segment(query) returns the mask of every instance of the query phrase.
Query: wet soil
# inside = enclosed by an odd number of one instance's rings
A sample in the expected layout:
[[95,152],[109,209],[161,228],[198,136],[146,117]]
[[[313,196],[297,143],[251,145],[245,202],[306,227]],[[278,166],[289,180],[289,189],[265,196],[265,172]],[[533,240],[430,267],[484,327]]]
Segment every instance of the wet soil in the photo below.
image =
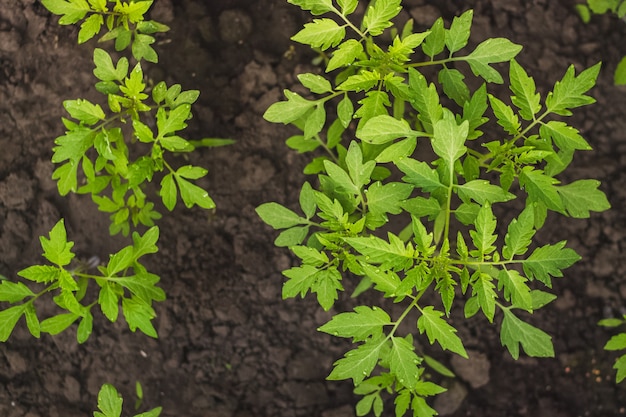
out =
[[[298,8],[280,0],[155,1],[152,17],[171,26],[171,31],[158,39],[160,65],[147,68],[151,78],[202,91],[187,135],[192,138],[229,137],[238,141],[231,147],[201,150],[189,156],[189,161],[211,171],[201,183],[219,204],[216,213],[178,208],[161,220],[160,253],[147,259],[148,268],[161,276],[168,299],[156,306],[158,341],[129,331],[123,323],[112,324],[97,315],[91,339],[78,346],[73,331],[34,340],[21,325],[0,348],[0,417],[74,417],[92,415],[100,385],[107,382],[119,387],[131,409],[135,380],[144,385],[144,408],[163,405],[163,417],[296,417],[351,417],[356,400],[349,381],[326,382],[333,361],[343,354],[349,345],[315,330],[330,318],[310,299],[281,301],[282,271],[296,262],[272,244],[275,234],[258,219],[253,208],[266,201],[295,205],[306,160],[284,146],[291,129],[267,123],[260,117],[269,104],[281,98],[282,89],[295,87],[297,73],[316,70],[311,53],[288,40],[308,18]],[[472,43],[502,35],[525,47],[519,57],[544,94],[572,63],[578,71],[601,60],[604,64],[594,96],[599,102],[576,112],[572,120],[595,149],[578,156],[563,181],[597,177],[615,209],[581,221],[552,216],[539,238],[542,244],[565,239],[584,258],[553,285],[560,299],[529,319],[554,337],[556,359],[512,359],[500,345],[497,329],[479,318],[463,322],[453,313],[456,326],[474,360],[468,364],[434,351],[430,352],[458,373],[458,380],[445,382],[451,390],[435,404],[443,416],[618,416],[626,413],[626,388],[613,382],[612,364],[615,356],[601,349],[612,333],[596,326],[598,320],[623,313],[626,308],[625,258],[621,254],[626,233],[625,201],[626,123],[626,88],[612,86],[612,71],[626,51],[626,24],[608,16],[595,17],[585,26],[575,13],[573,0],[471,0],[467,2],[406,0],[402,20],[411,17],[425,30],[440,15],[449,21],[467,8],[475,8]],[[89,198],[74,196],[59,198],[51,174],[50,152],[55,137],[63,133],[61,101],[81,97],[94,99],[91,53],[94,44],[76,45],[76,28],[63,27],[35,0],[0,0],[0,273],[12,279],[20,268],[40,262],[39,239],[62,216],[81,258],[106,257],[127,242],[122,238],[108,236],[108,216],[98,212]],[[333,311],[349,310],[352,301],[343,298]]]

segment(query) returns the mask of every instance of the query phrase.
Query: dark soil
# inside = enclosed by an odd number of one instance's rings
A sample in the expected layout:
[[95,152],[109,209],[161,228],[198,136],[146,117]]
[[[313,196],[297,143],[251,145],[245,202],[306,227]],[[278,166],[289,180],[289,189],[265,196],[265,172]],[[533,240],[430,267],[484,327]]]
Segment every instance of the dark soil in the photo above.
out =
[[[0,349],[0,417],[74,417],[92,415],[100,385],[111,382],[122,391],[131,410],[135,381],[141,381],[145,394],[144,407],[164,406],[163,417],[308,416],[351,417],[356,400],[350,381],[326,382],[333,361],[343,354],[349,345],[316,331],[331,315],[320,310],[313,299],[281,301],[282,271],[294,263],[286,251],[273,247],[274,233],[259,220],[253,209],[263,202],[276,201],[289,205],[296,203],[305,159],[285,147],[291,129],[267,123],[260,117],[269,104],[281,98],[282,89],[294,87],[297,73],[318,70],[311,63],[312,54],[289,40],[308,16],[282,0],[156,0],[152,17],[171,26],[171,31],[158,39],[161,64],[147,69],[152,78],[202,91],[188,137],[231,137],[238,141],[230,147],[199,151],[189,156],[192,163],[211,169],[203,183],[219,205],[216,213],[179,209],[161,220],[160,253],[147,259],[150,270],[160,275],[168,299],[156,306],[159,340],[130,332],[123,323],[112,324],[97,315],[93,334],[87,343],[78,346],[73,331],[34,340],[21,325]],[[475,9],[474,45],[488,37],[505,36],[525,47],[519,57],[544,94],[572,63],[579,71],[601,60],[605,63],[594,95],[599,103],[577,111],[572,119],[595,149],[578,157],[564,180],[600,178],[614,209],[583,221],[552,216],[539,238],[546,244],[564,239],[585,258],[554,283],[559,299],[530,319],[554,337],[556,359],[512,359],[500,344],[497,328],[480,319],[455,323],[474,360],[468,365],[434,350],[430,353],[454,368],[461,378],[450,384],[450,393],[436,402],[442,416],[617,416],[626,413],[626,389],[614,384],[613,355],[601,349],[612,333],[596,326],[600,318],[620,315],[626,308],[626,283],[622,276],[626,260],[622,256],[626,219],[623,215],[626,150],[626,89],[612,86],[612,72],[626,49],[626,24],[608,16],[596,17],[587,26],[575,15],[573,0],[475,0],[465,1],[407,0],[403,20],[412,15],[424,30],[441,14],[448,20],[470,7]],[[126,242],[108,235],[108,216],[99,212],[88,197],[57,197],[50,160],[53,139],[62,133],[62,100],[83,97],[94,99],[91,54],[92,44],[76,46],[77,28],[63,27],[35,0],[0,0],[0,273],[12,279],[20,268],[41,262],[38,238],[63,216],[80,257],[106,257]],[[335,310],[350,309],[350,301],[342,299]]]

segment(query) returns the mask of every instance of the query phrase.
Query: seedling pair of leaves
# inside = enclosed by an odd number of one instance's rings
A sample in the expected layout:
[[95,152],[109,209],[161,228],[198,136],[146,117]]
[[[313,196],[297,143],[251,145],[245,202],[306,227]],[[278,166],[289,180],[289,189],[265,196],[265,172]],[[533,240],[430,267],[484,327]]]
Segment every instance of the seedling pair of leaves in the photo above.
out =
[[107,110],[85,99],[67,100],[63,104],[71,119],[62,119],[68,132],[56,139],[52,161],[59,165],[52,177],[57,180],[59,193],[63,195],[72,192],[91,195],[101,211],[111,213],[110,233],[128,235],[132,226],[143,225],[150,227],[161,217],[144,191],[145,184],[153,180],[154,175],[166,171],[160,182],[159,194],[164,205],[170,211],[174,209],[179,199],[188,207],[196,205],[205,209],[215,209],[214,202],[205,190],[193,183],[207,174],[207,169],[189,165],[176,168],[166,160],[166,155],[193,152],[197,147],[220,146],[233,143],[229,140],[208,138],[194,141],[185,140],[179,133],[187,127],[187,121],[192,117],[191,106],[200,97],[197,90],[183,91],[179,84],[168,86],[162,81],[149,88],[140,61],[158,62],[158,56],[151,46],[155,41],[153,34],[170,30],[166,25],[144,18],[153,1],[126,2],[98,0],[46,0],[42,3],[52,12],[61,16],[60,24],[73,24],[83,20],[78,37],[79,43],[87,41],[103,30],[108,30],[99,41],[115,40],[115,50],[122,51],[130,46],[133,58],[138,62],[131,67],[129,59],[124,56],[115,61],[106,50],[94,48],[94,74],[98,80],[95,88],[107,98]]
[[[611,13],[623,20],[626,15],[626,2],[622,0],[588,0],[586,4],[580,4],[575,6],[582,20],[586,23],[590,23],[592,14],[602,14]],[[626,57],[623,57],[618,64],[614,73],[614,81],[615,85],[626,85]]]
[[[577,129],[560,120],[574,109],[596,101],[586,93],[595,85],[599,64],[577,74],[572,66],[544,98],[536,91],[535,81],[514,58],[523,48],[504,38],[487,39],[467,53],[473,15],[471,10],[454,19],[448,29],[440,18],[425,32],[415,32],[411,20],[399,31],[391,21],[401,10],[400,0],[378,0],[369,4],[361,21],[355,22],[352,15],[359,3],[355,0],[289,0],[315,16],[329,15],[306,24],[292,39],[324,52],[328,77],[302,73],[297,78],[310,93],[307,97],[285,89],[286,100],[271,105],[263,116],[270,122],[291,124],[301,132],[287,139],[287,145],[302,153],[312,153],[312,160],[305,168],[306,174],[317,174],[316,187],[304,182],[299,197],[301,214],[278,203],[265,203],[256,209],[261,219],[280,232],[274,244],[291,249],[301,264],[284,271],[283,299],[314,293],[323,310],[330,310],[343,290],[343,279],[358,279],[354,296],[371,289],[405,307],[400,315],[392,318],[383,305],[358,305],[353,312],[338,313],[318,330],[354,341],[355,347],[335,362],[329,380],[353,379],[356,393],[363,396],[357,407],[357,415],[383,415],[383,393],[395,394],[395,415],[435,416],[426,399],[446,390],[429,379],[427,367],[450,376],[451,372],[424,353],[426,348],[419,335],[425,335],[429,343],[467,358],[466,348],[447,318],[461,307],[467,319],[481,312],[490,323],[499,323],[501,342],[516,360],[522,350],[529,356],[544,357],[555,355],[550,335],[529,323],[527,316],[557,298],[541,288],[552,288],[552,280],[581,258],[564,241],[537,247],[532,240],[551,212],[581,219],[610,207],[596,180],[585,179],[563,184],[556,177],[568,167],[575,151],[592,149]],[[508,63],[509,103],[486,92],[488,84],[506,82],[499,70],[501,63]],[[503,131],[486,140],[481,129],[488,121],[488,108]],[[518,214],[506,223],[494,215],[494,205],[507,204]],[[485,82],[473,92],[465,82],[464,66]],[[435,158],[428,159],[414,153],[419,139],[430,145]],[[396,234],[388,226],[391,216],[397,216],[408,225]],[[429,82],[419,68],[432,65],[438,70],[435,82]],[[416,332],[400,334],[400,324],[407,319],[415,323]],[[388,29],[392,43],[385,44],[378,36]],[[425,293],[436,293],[440,302],[426,302]],[[448,108],[442,102],[443,95],[452,103]]]

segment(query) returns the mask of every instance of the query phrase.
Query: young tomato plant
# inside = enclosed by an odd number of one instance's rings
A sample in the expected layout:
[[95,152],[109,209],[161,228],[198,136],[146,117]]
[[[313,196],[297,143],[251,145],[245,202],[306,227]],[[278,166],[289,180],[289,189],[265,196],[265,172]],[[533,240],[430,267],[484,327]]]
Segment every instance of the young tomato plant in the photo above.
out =
[[100,42],[114,40],[116,51],[122,51],[130,47],[132,56],[137,62],[131,69],[128,57],[121,57],[117,62],[103,49],[95,48],[93,58],[95,65],[94,74],[98,80],[95,88],[106,97],[108,110],[85,99],[67,100],[63,104],[71,119],[62,119],[68,132],[56,139],[52,161],[59,165],[52,177],[58,181],[58,191],[62,195],[72,192],[91,195],[101,211],[112,213],[110,233],[128,235],[131,227],[140,224],[150,227],[161,216],[144,192],[145,183],[151,181],[156,173],[167,172],[161,179],[159,193],[165,207],[171,211],[176,206],[179,195],[185,205],[212,209],[216,206],[208,193],[192,182],[207,175],[207,169],[190,165],[174,168],[166,158],[168,154],[188,153],[200,146],[216,146],[232,143],[228,140],[206,139],[190,141],[178,136],[187,126],[186,121],[192,117],[191,107],[200,94],[197,90],[183,91],[179,84],[168,86],[162,81],[149,90],[140,61],[158,62],[158,55],[151,46],[155,41],[153,34],[170,30],[166,25],[143,18],[152,4],[152,0],[128,2],[99,0],[43,0],[43,5],[54,14],[61,15],[59,24],[74,24],[83,20],[78,36],[78,43],[86,42],[105,29]]
[[[257,207],[257,214],[269,225],[281,231],[274,244],[290,249],[302,264],[284,271],[283,299],[314,292],[323,310],[330,310],[344,288],[344,279],[357,279],[355,296],[371,288],[404,308],[395,318],[379,305],[358,305],[353,312],[338,313],[318,330],[334,336],[352,339],[356,346],[335,362],[329,380],[351,379],[362,398],[357,405],[357,415],[383,415],[383,393],[395,394],[395,416],[401,416],[410,410],[415,417],[436,415],[425,399],[446,390],[427,378],[426,366],[442,371],[441,365],[425,354],[421,337],[463,357],[468,356],[457,330],[446,320],[455,306],[462,306],[466,319],[480,313],[491,323],[499,323],[501,342],[516,360],[522,349],[529,356],[546,357],[555,355],[550,335],[527,322],[525,317],[557,298],[543,289],[581,257],[563,241],[539,247],[532,242],[551,212],[576,218],[588,218],[591,212],[610,208],[597,180],[584,179],[564,184],[557,178],[571,162],[575,151],[592,149],[578,130],[561,120],[573,109],[596,101],[586,93],[595,85],[599,64],[577,74],[572,65],[544,98],[536,90],[535,81],[514,58],[523,48],[504,38],[486,39],[471,50],[468,46],[473,15],[471,9],[454,19],[448,29],[440,17],[426,32],[414,32],[411,20],[399,31],[391,21],[401,10],[400,0],[379,0],[368,3],[362,19],[353,18],[358,0],[288,0],[317,17],[291,39],[320,50],[326,58],[325,71],[335,75],[331,79],[315,74],[300,74],[297,79],[312,93],[306,97],[285,89],[286,100],[271,105],[263,116],[270,122],[291,124],[302,132],[289,138],[286,145],[302,153],[321,150],[304,169],[306,174],[317,174],[316,187],[305,181],[298,196],[302,215],[273,201]],[[488,84],[503,84],[506,80],[493,64],[508,63],[509,103],[488,93]],[[486,122],[489,108],[503,132],[487,139],[480,129]],[[472,91],[465,81],[468,70],[485,83]],[[388,224],[393,215],[408,226],[396,233]],[[401,334],[401,323],[412,321],[417,332]],[[509,222],[495,216],[505,208],[516,215]],[[421,69],[433,67],[438,75],[430,83]],[[433,151],[415,152],[419,140]],[[386,43],[380,35],[388,30],[392,40]]]
[[[114,386],[106,384],[102,386],[98,395],[98,410],[93,413],[94,417],[120,417],[122,414],[123,399]],[[160,406],[149,411],[137,414],[133,417],[159,417],[161,413],[162,409]]]

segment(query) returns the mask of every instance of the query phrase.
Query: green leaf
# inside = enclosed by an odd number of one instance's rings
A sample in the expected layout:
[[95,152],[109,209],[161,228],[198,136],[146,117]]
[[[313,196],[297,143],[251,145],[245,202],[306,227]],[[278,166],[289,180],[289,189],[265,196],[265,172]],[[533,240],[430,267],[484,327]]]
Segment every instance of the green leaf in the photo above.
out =
[[398,337],[391,337],[392,344],[389,359],[390,370],[397,378],[399,383],[408,388],[411,389],[417,385],[419,381],[420,375],[417,365],[421,360],[414,351],[414,345],[404,338]]
[[289,249],[304,262],[304,264],[312,265],[316,267],[320,267],[325,264],[329,262],[328,256],[323,252],[321,252],[314,248],[305,246],[294,246]]
[[52,282],[58,279],[60,274],[60,270],[57,266],[43,265],[34,265],[26,268],[18,272],[17,275],[32,281],[41,283],[45,283]]
[[291,38],[294,41],[316,48],[320,48],[322,51],[327,49],[332,46],[337,46],[345,37],[345,26],[339,26],[334,20],[326,18],[314,19],[312,23],[308,23],[304,25],[304,28]]
[[333,9],[332,0],[286,0],[291,4],[299,6],[303,10],[309,11],[314,15],[320,15],[329,12]]
[[521,131],[521,124],[517,116],[513,111],[512,108],[497,98],[490,94],[488,96],[494,114],[498,120],[498,124],[503,127],[506,132],[511,135],[514,136],[518,135]]
[[25,310],[25,316],[27,327],[31,334],[36,338],[40,338],[41,330],[40,323],[36,313],[35,307],[34,307],[33,303],[27,303]]
[[[191,110],[191,105],[187,104],[183,104],[173,109],[166,115],[165,111],[161,111],[157,112],[157,126],[159,135],[158,138],[160,139],[169,134],[184,129],[186,125],[185,121],[189,118]],[[162,108],[158,109],[162,110]]]
[[116,322],[119,314],[119,309],[118,300],[119,296],[116,292],[112,283],[104,282],[100,290],[99,295],[98,302],[104,315],[112,322]]
[[93,14],[86,19],[85,19],[81,26],[78,36],[78,43],[81,44],[86,42],[91,39],[100,32],[101,27],[104,22],[102,15],[98,14]]
[[308,73],[296,75],[297,77],[304,87],[308,89],[312,92],[317,94],[332,93],[332,87],[329,81],[325,78],[319,75]]
[[495,313],[495,299],[498,297],[494,290],[495,286],[493,283],[493,278],[487,274],[483,273],[477,273],[477,279],[472,285],[472,294],[477,297],[478,303],[489,322],[493,324],[493,320]]
[[101,412],[94,412],[94,417],[120,417],[122,410],[123,400],[121,396],[113,386],[109,384],[104,384],[101,388],[98,395],[98,407]]
[[67,100],[63,102],[63,106],[70,115],[72,117],[89,126],[93,125],[99,121],[104,120],[106,116],[99,104],[93,104],[87,100],[83,99],[77,99],[75,100]]
[[74,24],[85,17],[85,16],[91,9],[88,3],[84,0],[73,0],[69,1],[63,0],[42,0],[42,4],[51,12],[57,15],[63,15],[59,21],[59,24],[64,25]]
[[317,208],[317,206],[313,189],[308,181],[303,184],[300,192],[299,199],[300,206],[307,219],[309,219],[314,216]]
[[437,340],[444,350],[449,350],[456,353],[465,358],[469,358],[461,340],[456,334],[456,329],[446,322],[442,317],[444,313],[436,310],[431,306],[427,306],[420,310],[422,314],[416,323],[421,334],[426,333],[431,344]]
[[609,351],[620,350],[626,349],[626,333],[621,333],[611,337],[611,339],[605,344],[604,349]]
[[384,30],[392,25],[391,19],[395,17],[402,9],[400,4],[402,0],[378,0],[369,6],[364,16],[362,25],[370,35],[375,36],[382,34]]
[[421,189],[425,192],[430,193],[440,188],[445,187],[440,181],[437,172],[429,166],[426,162],[420,161],[411,158],[407,158],[397,162],[396,165],[402,172],[406,174],[402,179],[402,180],[415,186],[416,187]]
[[215,203],[204,189],[184,179],[176,174],[175,179],[179,189],[181,197],[187,208],[191,208],[193,205],[197,205],[202,208],[207,209],[215,209]]
[[419,396],[415,396],[411,403],[411,407],[413,411],[413,417],[433,417],[438,415],[437,411],[430,407],[424,398]]
[[565,214],[565,207],[562,199],[558,192],[558,188],[554,185],[559,183],[558,180],[546,175],[540,170],[536,170],[527,165],[521,172],[519,176],[520,185],[525,189],[529,196],[531,202],[541,202],[549,209],[560,213]]
[[537,310],[557,299],[556,295],[539,290],[531,290],[532,306],[532,310]]
[[456,376],[452,371],[440,362],[431,357],[427,355],[424,355],[424,362],[434,371],[440,374],[440,375],[452,378],[455,378]]
[[432,132],[432,126],[442,118],[443,114],[443,109],[440,103],[438,90],[432,82],[429,86],[424,76],[413,68],[409,68],[409,80],[410,102],[413,108],[419,112],[418,118],[424,126],[426,132]]
[[443,114],[443,118],[435,123],[433,137],[431,141],[432,147],[434,151],[438,156],[442,157],[449,167],[453,166],[455,161],[465,154],[467,149],[464,144],[468,134],[468,122],[464,121],[461,125],[457,125],[453,115],[449,110],[445,110]]
[[501,84],[503,83],[502,76],[489,64],[509,61],[515,57],[521,50],[522,46],[513,43],[509,40],[505,38],[491,38],[484,41],[480,44],[468,55],[464,58],[468,63],[473,73],[477,76],[482,77],[486,81]]
[[285,89],[284,93],[287,101],[278,102],[271,105],[265,112],[263,116],[265,120],[275,123],[282,123],[287,124],[295,121],[304,115],[316,105],[316,101],[309,101],[303,98],[298,94]]
[[558,187],[557,190],[569,215],[576,218],[586,218],[590,217],[590,211],[601,212],[612,208],[606,196],[602,191],[598,189],[600,182],[596,180],[586,179],[588,180],[579,180],[567,185]]
[[361,266],[364,272],[364,275],[371,279],[371,280],[375,285],[375,289],[384,293],[388,297],[396,297],[398,288],[401,284],[401,281],[396,273],[392,271],[384,271],[379,268],[374,267],[368,264],[362,263]]
[[443,86],[443,90],[445,94],[456,102],[460,107],[470,100],[470,93],[469,89],[463,80],[465,77],[461,72],[455,69],[449,69],[444,67],[439,71],[438,76],[439,83]]
[[371,180],[371,174],[376,165],[375,161],[368,161],[363,164],[363,154],[359,145],[356,141],[350,143],[348,151],[345,158],[345,162],[348,169],[348,172],[353,183],[359,190],[365,185],[369,184]]
[[6,301],[10,303],[15,303],[21,301],[25,298],[35,296],[35,294],[25,285],[21,282],[13,282],[5,280],[1,280],[0,283],[0,301]]
[[357,131],[357,137],[366,142],[373,144],[384,144],[399,138],[415,138],[418,134],[418,132],[412,130],[407,121],[403,119],[399,120],[388,115],[379,115],[372,118],[365,122],[364,126]]
[[384,344],[384,339],[371,340],[346,353],[345,356],[334,363],[334,369],[327,378],[329,380],[340,380],[352,378],[355,386],[360,384],[372,371],[377,364],[381,349]]
[[571,248],[565,248],[566,240],[553,245],[547,245],[537,248],[533,252],[527,259],[522,261],[523,269],[529,279],[537,279],[545,284],[546,286],[551,287],[551,277],[563,277],[562,270],[569,267],[582,258]]
[[190,165],[186,165],[177,169],[176,174],[181,177],[189,179],[198,179],[204,177],[209,171],[204,168]]
[[377,181],[368,188],[366,193],[367,199],[367,206],[371,213],[376,214],[374,215],[387,213],[396,214],[400,214],[402,210],[402,204],[410,195],[414,187],[409,184],[392,182],[382,185],[381,182]]
[[13,306],[7,309],[0,312],[0,342],[6,342],[10,336],[13,330],[21,316],[25,313],[26,308],[26,304],[20,304],[22,305]]
[[67,329],[71,325],[81,316],[74,313],[64,313],[49,318],[44,320],[40,323],[41,332],[47,333],[51,335],[55,335],[60,333]]
[[541,106],[540,101],[541,97],[539,93],[536,93],[536,86],[533,78],[528,76],[524,68],[513,59],[510,62],[510,88],[514,95],[512,99],[513,104],[519,108],[521,117],[526,120],[533,120],[534,116],[541,110]]
[[547,111],[563,116],[569,116],[572,114],[570,109],[594,103],[595,99],[584,94],[595,85],[601,64],[599,63],[580,73],[578,77],[575,74],[575,70],[573,65],[570,66],[561,80],[555,83],[553,91],[548,94],[545,100]]
[[341,283],[342,276],[336,268],[330,268],[328,269],[322,270],[317,273],[315,282],[311,286],[311,291],[317,294],[317,298],[318,302],[326,312],[333,306],[338,297],[337,292],[339,290],[343,290]]
[[189,152],[195,149],[188,141],[176,135],[166,136],[160,138],[159,141],[162,147],[167,150],[173,152]]
[[60,219],[51,230],[49,234],[49,240],[42,236],[39,237],[42,248],[44,251],[43,256],[54,264],[62,267],[69,264],[75,255],[71,252],[74,242],[68,241],[63,219]]
[[387,147],[376,156],[375,161],[378,163],[384,163],[400,161],[412,155],[417,145],[417,138],[408,138],[394,143]]
[[354,183],[347,172],[337,165],[329,160],[324,160],[324,166],[328,175],[338,187],[342,190],[351,194],[357,195],[360,194],[360,187]]
[[354,313],[341,313],[336,315],[328,322],[317,330],[339,337],[352,338],[354,342],[360,341],[364,341],[370,337],[377,339],[382,335],[384,326],[392,324],[389,316],[385,311],[378,307],[358,306],[354,308]]
[[363,53],[363,47],[361,43],[354,39],[349,39],[340,44],[338,48],[333,53],[327,65],[326,71],[327,73],[339,68],[350,65]]
[[138,61],[145,60],[152,63],[158,63],[158,56],[156,52],[150,45],[154,43],[156,40],[153,36],[145,34],[135,34],[131,49],[133,57]]
[[133,255],[133,247],[127,246],[118,252],[114,254],[110,255],[110,258],[106,268],[109,275],[112,276],[121,271],[127,269],[131,267],[135,259]]
[[446,32],[445,41],[446,46],[451,54],[461,49],[467,45],[469,39],[473,16],[473,10],[469,9],[460,16],[454,18],[449,30]]
[[174,174],[170,173],[163,177],[160,183],[161,188],[158,194],[161,196],[163,203],[168,210],[172,211],[176,205],[177,199],[177,191],[174,179]]
[[303,139],[306,140],[313,138],[320,133],[324,126],[326,119],[326,112],[322,103],[318,103],[312,112],[309,113],[305,121],[303,132]]
[[497,235],[495,234],[496,224],[496,219],[489,204],[486,204],[479,209],[475,222],[475,230],[470,230],[470,235],[474,244],[478,251],[477,255],[470,252],[474,256],[482,257],[492,252],[496,249],[493,245],[497,239]]
[[390,106],[389,96],[384,91],[368,91],[365,98],[358,102],[362,106],[356,111],[355,116],[361,119],[359,125],[361,126],[370,119],[378,115],[387,114],[386,107]]
[[[353,92],[367,91],[371,89],[379,83],[382,79],[381,75],[375,70],[373,71],[362,70],[359,74],[350,76],[342,83],[336,87],[337,90],[342,91],[355,91]],[[361,116],[359,112],[357,112],[357,116]]]
[[430,29],[430,34],[425,40],[422,45],[422,49],[424,53],[432,59],[433,57],[444,51],[445,43],[446,31],[444,27],[444,23],[441,17],[435,21],[433,25]]
[[156,286],[160,278],[157,275],[144,272],[133,276],[117,277],[115,278],[115,282],[127,289],[133,294],[137,302],[142,302],[149,306],[154,301],[162,301],[166,299],[165,292],[160,288]]
[[616,383],[619,383],[623,381],[626,377],[626,355],[623,355],[617,359],[613,367],[613,369],[617,369],[616,378]]
[[618,64],[615,71],[614,76],[614,84],[617,85],[626,85],[626,57],[623,57]]
[[463,201],[467,202],[471,199],[482,205],[486,204],[487,202],[492,203],[504,202],[509,201],[515,198],[516,196],[504,190],[500,187],[492,184],[486,180],[481,180],[477,179],[455,187],[459,196]]
[[151,322],[151,320],[156,317],[156,315],[153,309],[149,305],[137,298],[133,297],[134,298],[122,298],[122,305],[123,313],[130,330],[134,332],[138,329],[148,336],[155,338],[159,337]]
[[554,352],[551,337],[541,330],[527,323],[522,321],[507,309],[504,309],[504,318],[502,322],[500,338],[502,345],[507,347],[512,357],[517,360],[519,357],[520,344],[528,356],[535,357],[554,357]]
[[339,103],[337,107],[337,114],[342,126],[346,129],[350,124],[354,115],[354,109],[353,104],[346,92],[343,99]]
[[309,226],[302,226],[300,227],[293,227],[282,231],[277,237],[274,242],[275,246],[280,247],[287,247],[296,245],[300,245],[305,239],[309,232]]
[[562,150],[566,151],[581,150],[591,150],[592,148],[584,138],[580,135],[578,130],[570,126],[563,122],[557,121],[550,121],[540,126],[540,134],[542,138],[549,140],[553,140],[556,145]]
[[319,270],[311,265],[301,265],[303,266],[291,268],[282,272],[283,275],[289,278],[283,285],[282,294],[282,299],[293,298],[299,295],[303,298],[314,283]]
[[517,219],[513,219],[509,225],[505,238],[505,244],[502,250],[502,254],[507,260],[512,260],[515,255],[522,255],[526,253],[534,235],[535,235],[534,220],[534,207],[531,205],[525,208]]
[[86,341],[87,341],[92,332],[93,328],[93,316],[88,310],[85,316],[81,320],[77,328],[77,340],[80,345]]

